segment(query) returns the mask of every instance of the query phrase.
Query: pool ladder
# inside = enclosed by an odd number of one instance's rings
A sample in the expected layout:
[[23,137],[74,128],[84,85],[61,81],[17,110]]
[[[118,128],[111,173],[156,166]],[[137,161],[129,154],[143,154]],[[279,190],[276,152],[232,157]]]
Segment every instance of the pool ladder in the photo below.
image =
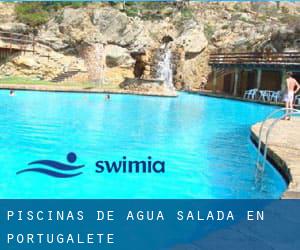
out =
[[[267,158],[268,146],[268,142],[270,134],[275,125],[281,120],[286,117],[286,112],[289,111],[289,112],[288,116],[299,115],[300,115],[300,110],[289,108],[280,108],[282,109],[277,109],[270,113],[261,124],[259,132],[257,156],[256,163],[256,173],[255,180],[257,184],[262,178],[264,171]],[[265,144],[263,152],[263,157],[261,161],[262,138],[262,132],[266,124],[267,120],[271,119],[273,116],[278,114],[280,113],[285,113],[283,114],[282,114],[271,122],[271,123],[267,128],[267,130],[265,136]]]

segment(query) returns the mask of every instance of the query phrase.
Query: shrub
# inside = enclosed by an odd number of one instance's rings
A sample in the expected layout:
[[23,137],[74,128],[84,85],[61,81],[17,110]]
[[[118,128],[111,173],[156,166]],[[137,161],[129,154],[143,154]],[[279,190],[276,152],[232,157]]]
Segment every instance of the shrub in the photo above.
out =
[[181,14],[184,19],[192,19],[194,16],[192,10],[189,8],[184,8],[181,10]]
[[139,15],[139,10],[135,8],[130,8],[132,9],[127,8],[129,9],[125,9],[125,12],[127,16],[134,17]]
[[28,24],[30,26],[35,27],[44,24],[50,19],[51,15],[51,13],[55,13],[56,12],[62,8],[68,6],[74,8],[78,8],[86,5],[88,3],[84,2],[28,2],[26,3],[19,3],[17,4],[15,9],[17,17],[17,19],[21,22]]
[[209,24],[205,24],[204,27],[204,33],[207,39],[210,40],[211,40],[212,37],[215,31],[213,27],[214,26],[212,26]]
[[281,8],[282,13],[286,13],[285,14],[289,13],[289,9],[287,7],[283,6]]
[[43,9],[43,5],[40,3],[36,2],[34,3],[22,3],[17,5],[15,11],[16,9],[17,18],[19,21],[27,24],[33,27],[35,27],[45,23],[49,20],[49,13],[45,10]]

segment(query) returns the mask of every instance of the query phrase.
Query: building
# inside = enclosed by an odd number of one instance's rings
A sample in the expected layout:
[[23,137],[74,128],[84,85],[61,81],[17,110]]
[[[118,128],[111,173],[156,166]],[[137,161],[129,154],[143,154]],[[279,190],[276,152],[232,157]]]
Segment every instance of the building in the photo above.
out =
[[286,52],[282,53],[272,52],[254,52],[252,53],[227,53],[211,54],[209,64],[212,68],[212,72],[210,78],[207,88],[213,91],[235,96],[242,96],[247,89],[257,88],[261,90],[273,90],[275,91],[280,90],[285,91],[286,80],[285,75],[287,71],[293,72],[296,79],[300,82],[300,52]]

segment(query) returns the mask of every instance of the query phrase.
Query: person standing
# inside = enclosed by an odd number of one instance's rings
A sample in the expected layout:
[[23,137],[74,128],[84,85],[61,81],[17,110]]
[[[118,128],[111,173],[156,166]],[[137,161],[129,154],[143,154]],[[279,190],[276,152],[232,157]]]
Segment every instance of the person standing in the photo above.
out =
[[[295,93],[296,93],[300,90],[300,86],[296,79],[294,78],[293,77],[293,73],[291,72],[287,72],[286,87],[287,85],[287,93],[285,97],[286,108],[289,109],[293,109],[294,99]],[[286,115],[284,119],[286,120],[290,120],[290,116],[288,114],[292,111],[290,110],[286,110]]]
[[206,85],[207,85],[207,81],[208,82],[206,77],[204,75],[201,79],[200,88],[200,90],[204,90]]

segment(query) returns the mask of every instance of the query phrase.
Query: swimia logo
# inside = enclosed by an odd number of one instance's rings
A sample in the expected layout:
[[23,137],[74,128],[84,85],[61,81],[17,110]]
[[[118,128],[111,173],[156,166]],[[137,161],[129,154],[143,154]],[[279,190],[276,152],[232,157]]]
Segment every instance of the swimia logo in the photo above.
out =
[[[16,173],[17,175],[28,172],[36,172],[54,177],[59,178],[68,178],[77,176],[82,174],[82,172],[80,172],[76,171],[84,167],[84,165],[80,165],[76,166],[70,165],[55,161],[49,160],[37,160],[39,161],[30,162],[28,165],[30,166],[35,165],[44,166],[42,167],[37,167],[24,169]],[[66,157],[69,164],[71,164],[75,163],[77,159],[77,155],[76,154],[71,152]]]
[[[119,161],[106,161],[100,160],[95,163],[96,173],[107,173],[111,174],[113,173],[117,174],[136,173],[165,173],[165,161],[153,161],[151,156],[147,157],[147,159],[141,161],[133,160],[127,160],[126,155]],[[57,178],[66,178],[75,177],[84,173],[80,171],[86,166],[84,165],[74,165],[77,159],[77,155],[71,151],[66,157],[68,164],[62,163],[57,161],[49,160],[40,160],[28,163],[29,166],[34,166],[38,165],[38,167],[32,167],[21,170],[16,173],[17,175],[30,172],[35,172]]]

